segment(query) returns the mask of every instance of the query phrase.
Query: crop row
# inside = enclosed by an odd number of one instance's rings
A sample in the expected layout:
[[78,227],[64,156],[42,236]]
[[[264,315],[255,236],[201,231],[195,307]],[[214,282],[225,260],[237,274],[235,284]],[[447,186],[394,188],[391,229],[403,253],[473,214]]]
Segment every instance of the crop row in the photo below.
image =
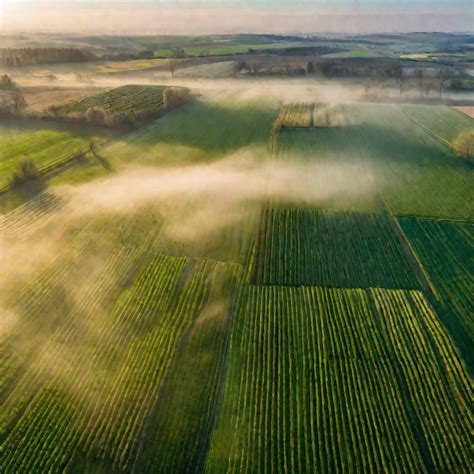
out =
[[16,285],[4,287],[3,298],[4,311],[15,321],[8,330],[2,333],[2,346],[15,356],[13,366],[15,370],[1,380],[1,387],[10,387],[10,392],[5,395],[4,405],[12,404],[2,414],[2,431],[14,418],[16,413],[21,411],[28,401],[28,394],[34,392],[35,384],[27,377],[17,378],[31,362],[40,359],[39,354],[45,341],[53,341],[56,334],[60,337],[62,326],[73,325],[80,332],[97,310],[102,315],[133,276],[142,258],[143,248],[147,246],[149,227],[153,225],[153,220],[138,217],[137,219],[121,222],[116,219],[106,222],[92,222],[77,231],[71,228],[69,233],[54,227],[55,237],[65,241],[56,247],[52,259],[43,263],[44,269],[31,270],[30,280],[27,285]]
[[279,116],[277,118],[277,122],[281,127],[290,128],[327,128],[344,126],[349,124],[349,120],[345,113],[345,107],[340,104],[291,103],[285,104],[281,107]]
[[13,236],[18,237],[23,236],[27,233],[32,232],[34,224],[44,225],[44,221],[50,216],[59,208],[61,200],[58,196],[51,192],[43,192],[36,197],[19,206],[12,211],[6,214],[0,215],[0,233],[2,237]]
[[281,108],[277,121],[281,124],[282,127],[293,128],[302,128],[311,127],[313,122],[313,114],[314,104],[310,103],[291,103],[289,104],[284,104]]
[[135,465],[137,472],[190,473],[202,472],[209,443],[209,437],[214,419],[223,377],[223,357],[226,349],[231,305],[241,269],[240,265],[217,263],[210,277],[210,288],[208,301],[199,314],[190,330],[184,335],[179,354],[160,393],[155,411],[151,413],[147,423],[148,428],[143,437],[143,444],[139,458]]
[[472,352],[472,348],[474,344],[474,303],[472,297],[474,293],[474,265],[472,257],[474,253],[474,224],[450,221],[428,220],[409,218],[400,218],[400,224],[434,285],[439,296],[439,301],[435,301],[437,312],[444,325],[448,330],[472,373],[474,369],[474,358]]
[[[11,327],[2,334],[0,361],[0,398],[2,406],[0,421],[1,472],[39,472],[94,469],[129,471],[136,462],[142,465],[154,465],[157,446],[171,465],[182,458],[179,469],[203,464],[220,382],[231,297],[242,266],[156,254],[161,251],[179,254],[183,250],[174,239],[164,242],[162,207],[141,208],[130,215],[111,215],[77,222],[60,230],[63,242],[45,268],[34,273],[26,286],[12,288],[5,296],[3,311],[15,318]],[[8,220],[7,230],[16,235],[33,231],[24,221],[38,209],[52,207],[53,221],[43,224],[58,232],[55,214],[60,204],[45,195],[35,203],[16,211],[12,217],[21,230]],[[178,443],[167,428],[170,424],[189,435],[186,446],[183,439]],[[160,424],[160,432],[156,432],[150,418]],[[162,400],[172,411],[160,409]],[[188,416],[176,417],[176,413],[189,411]],[[38,229],[38,222],[32,222],[32,228]]]
[[[210,285],[208,275],[214,264],[198,261],[190,273],[185,258],[159,256],[151,260],[132,287],[121,296],[111,312],[101,312],[101,302],[85,290],[80,293],[86,299],[81,303],[90,318],[78,327],[79,321],[71,315],[50,337],[35,357],[36,361],[26,368],[7,398],[5,406],[17,406],[23,396],[30,399],[22,412],[15,414],[15,422],[3,436],[1,472],[60,470],[69,463],[75,465],[82,462],[128,471],[132,466],[139,447],[140,434],[145,429],[147,417],[156,401],[162,384],[169,371],[181,337],[186,329],[201,312]],[[94,280],[97,295],[101,293],[101,283]]]
[[389,218],[386,214],[371,214],[328,212],[301,208],[267,208],[262,211],[261,221],[256,244],[256,251],[252,271],[252,282],[261,285],[284,285],[297,286],[301,285],[356,288],[382,287],[389,288],[419,288],[419,283]]
[[435,315],[420,292],[396,290],[344,290],[309,288],[250,287],[243,289],[231,337],[229,364],[223,404],[213,437],[207,463],[207,472],[374,472],[468,472],[472,469],[469,441],[474,419],[470,410],[472,385],[449,339],[444,333]]

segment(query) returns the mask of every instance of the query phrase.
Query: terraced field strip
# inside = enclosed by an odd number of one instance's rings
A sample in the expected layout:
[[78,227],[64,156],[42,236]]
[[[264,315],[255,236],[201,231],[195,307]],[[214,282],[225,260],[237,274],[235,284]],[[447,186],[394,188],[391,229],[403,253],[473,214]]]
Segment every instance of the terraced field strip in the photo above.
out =
[[244,286],[230,340],[230,354],[223,406],[214,432],[206,466],[207,472],[374,472],[469,472],[472,467],[469,437],[473,427],[471,404],[472,382],[466,373],[449,338],[445,334],[430,306],[419,291],[375,289],[371,290],[264,287]]
[[251,275],[252,283],[262,285],[301,286],[299,285],[356,288],[367,288],[372,287],[413,289],[420,288],[420,284],[403,247],[387,215],[320,211],[313,209],[283,208],[263,209],[256,247],[256,252]]
[[471,373],[474,373],[474,360],[472,352],[474,341],[474,305],[473,301],[474,287],[474,224],[449,221],[408,218],[399,218],[400,224],[437,290],[440,299],[434,302],[438,316],[456,344]]

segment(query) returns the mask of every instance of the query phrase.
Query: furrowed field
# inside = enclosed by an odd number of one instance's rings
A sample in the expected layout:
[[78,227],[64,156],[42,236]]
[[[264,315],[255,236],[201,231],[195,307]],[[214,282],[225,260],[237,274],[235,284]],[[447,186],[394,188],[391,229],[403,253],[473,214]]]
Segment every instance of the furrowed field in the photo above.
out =
[[[471,162],[458,157],[444,141],[473,127],[473,121],[448,107],[429,108],[358,103],[329,105],[312,100],[283,104],[241,91],[227,91],[202,97],[133,132],[115,137],[97,152],[108,167],[90,157],[49,179],[47,190],[8,213],[0,214],[0,472],[100,472],[169,473],[332,472],[472,473],[472,452],[473,236],[474,169]],[[0,164],[21,153],[34,156],[49,143],[38,131],[24,131],[29,140],[13,141],[22,132],[15,128],[0,138],[11,150],[4,160],[0,147]],[[65,131],[61,148],[70,147],[73,140]]]

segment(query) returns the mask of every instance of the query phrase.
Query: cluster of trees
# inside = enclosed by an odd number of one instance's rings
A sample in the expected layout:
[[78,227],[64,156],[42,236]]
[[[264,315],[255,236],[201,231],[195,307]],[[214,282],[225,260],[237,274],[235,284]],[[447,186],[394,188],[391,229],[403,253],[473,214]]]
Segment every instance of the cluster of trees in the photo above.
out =
[[23,184],[34,179],[38,177],[40,173],[37,166],[33,160],[24,156],[19,163],[16,171],[12,175],[10,181],[10,186],[15,186]]
[[8,67],[16,67],[29,65],[70,62],[82,62],[95,60],[96,56],[90,52],[74,48],[25,48],[17,49],[10,48],[6,49],[0,49],[0,65]]
[[301,66],[288,64],[283,61],[279,62],[275,62],[267,64],[263,62],[255,61],[245,61],[243,60],[236,63],[235,68],[235,73],[244,73],[268,75],[283,75],[291,77],[305,76],[306,72],[305,68]]
[[182,87],[167,87],[163,92],[163,102],[165,110],[170,110],[181,106],[191,101],[192,97],[190,90],[186,88]]
[[0,77],[0,115],[11,115],[21,113],[26,107],[26,101],[22,92],[17,88],[16,84],[9,75],[4,75]]
[[465,78],[465,79],[460,78],[456,78],[451,81],[450,85],[450,89],[461,92],[464,91],[473,91],[474,89],[474,80]]
[[0,77],[0,90],[8,91],[15,90],[17,89],[16,84],[12,79],[11,77],[5,74]]

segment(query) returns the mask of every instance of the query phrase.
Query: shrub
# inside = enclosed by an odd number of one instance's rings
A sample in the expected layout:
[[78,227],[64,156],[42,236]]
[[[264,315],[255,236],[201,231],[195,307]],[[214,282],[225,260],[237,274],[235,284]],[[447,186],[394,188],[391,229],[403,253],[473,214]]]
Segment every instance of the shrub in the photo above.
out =
[[474,157],[474,131],[467,132],[463,132],[454,140],[453,145],[457,153],[461,156],[465,158],[470,158]]
[[98,125],[105,125],[107,120],[107,115],[104,109],[103,109],[99,107],[92,107],[87,110],[87,111],[85,115],[87,121],[93,124]]
[[173,87],[169,87],[164,90],[163,95],[163,101],[165,109],[172,109],[180,106],[186,103],[191,101],[192,97],[189,89],[180,87],[179,88]]
[[23,184],[29,181],[34,179],[39,176],[39,171],[37,166],[34,161],[29,158],[24,157],[21,160],[16,171],[13,174],[11,178],[11,185],[13,186]]

